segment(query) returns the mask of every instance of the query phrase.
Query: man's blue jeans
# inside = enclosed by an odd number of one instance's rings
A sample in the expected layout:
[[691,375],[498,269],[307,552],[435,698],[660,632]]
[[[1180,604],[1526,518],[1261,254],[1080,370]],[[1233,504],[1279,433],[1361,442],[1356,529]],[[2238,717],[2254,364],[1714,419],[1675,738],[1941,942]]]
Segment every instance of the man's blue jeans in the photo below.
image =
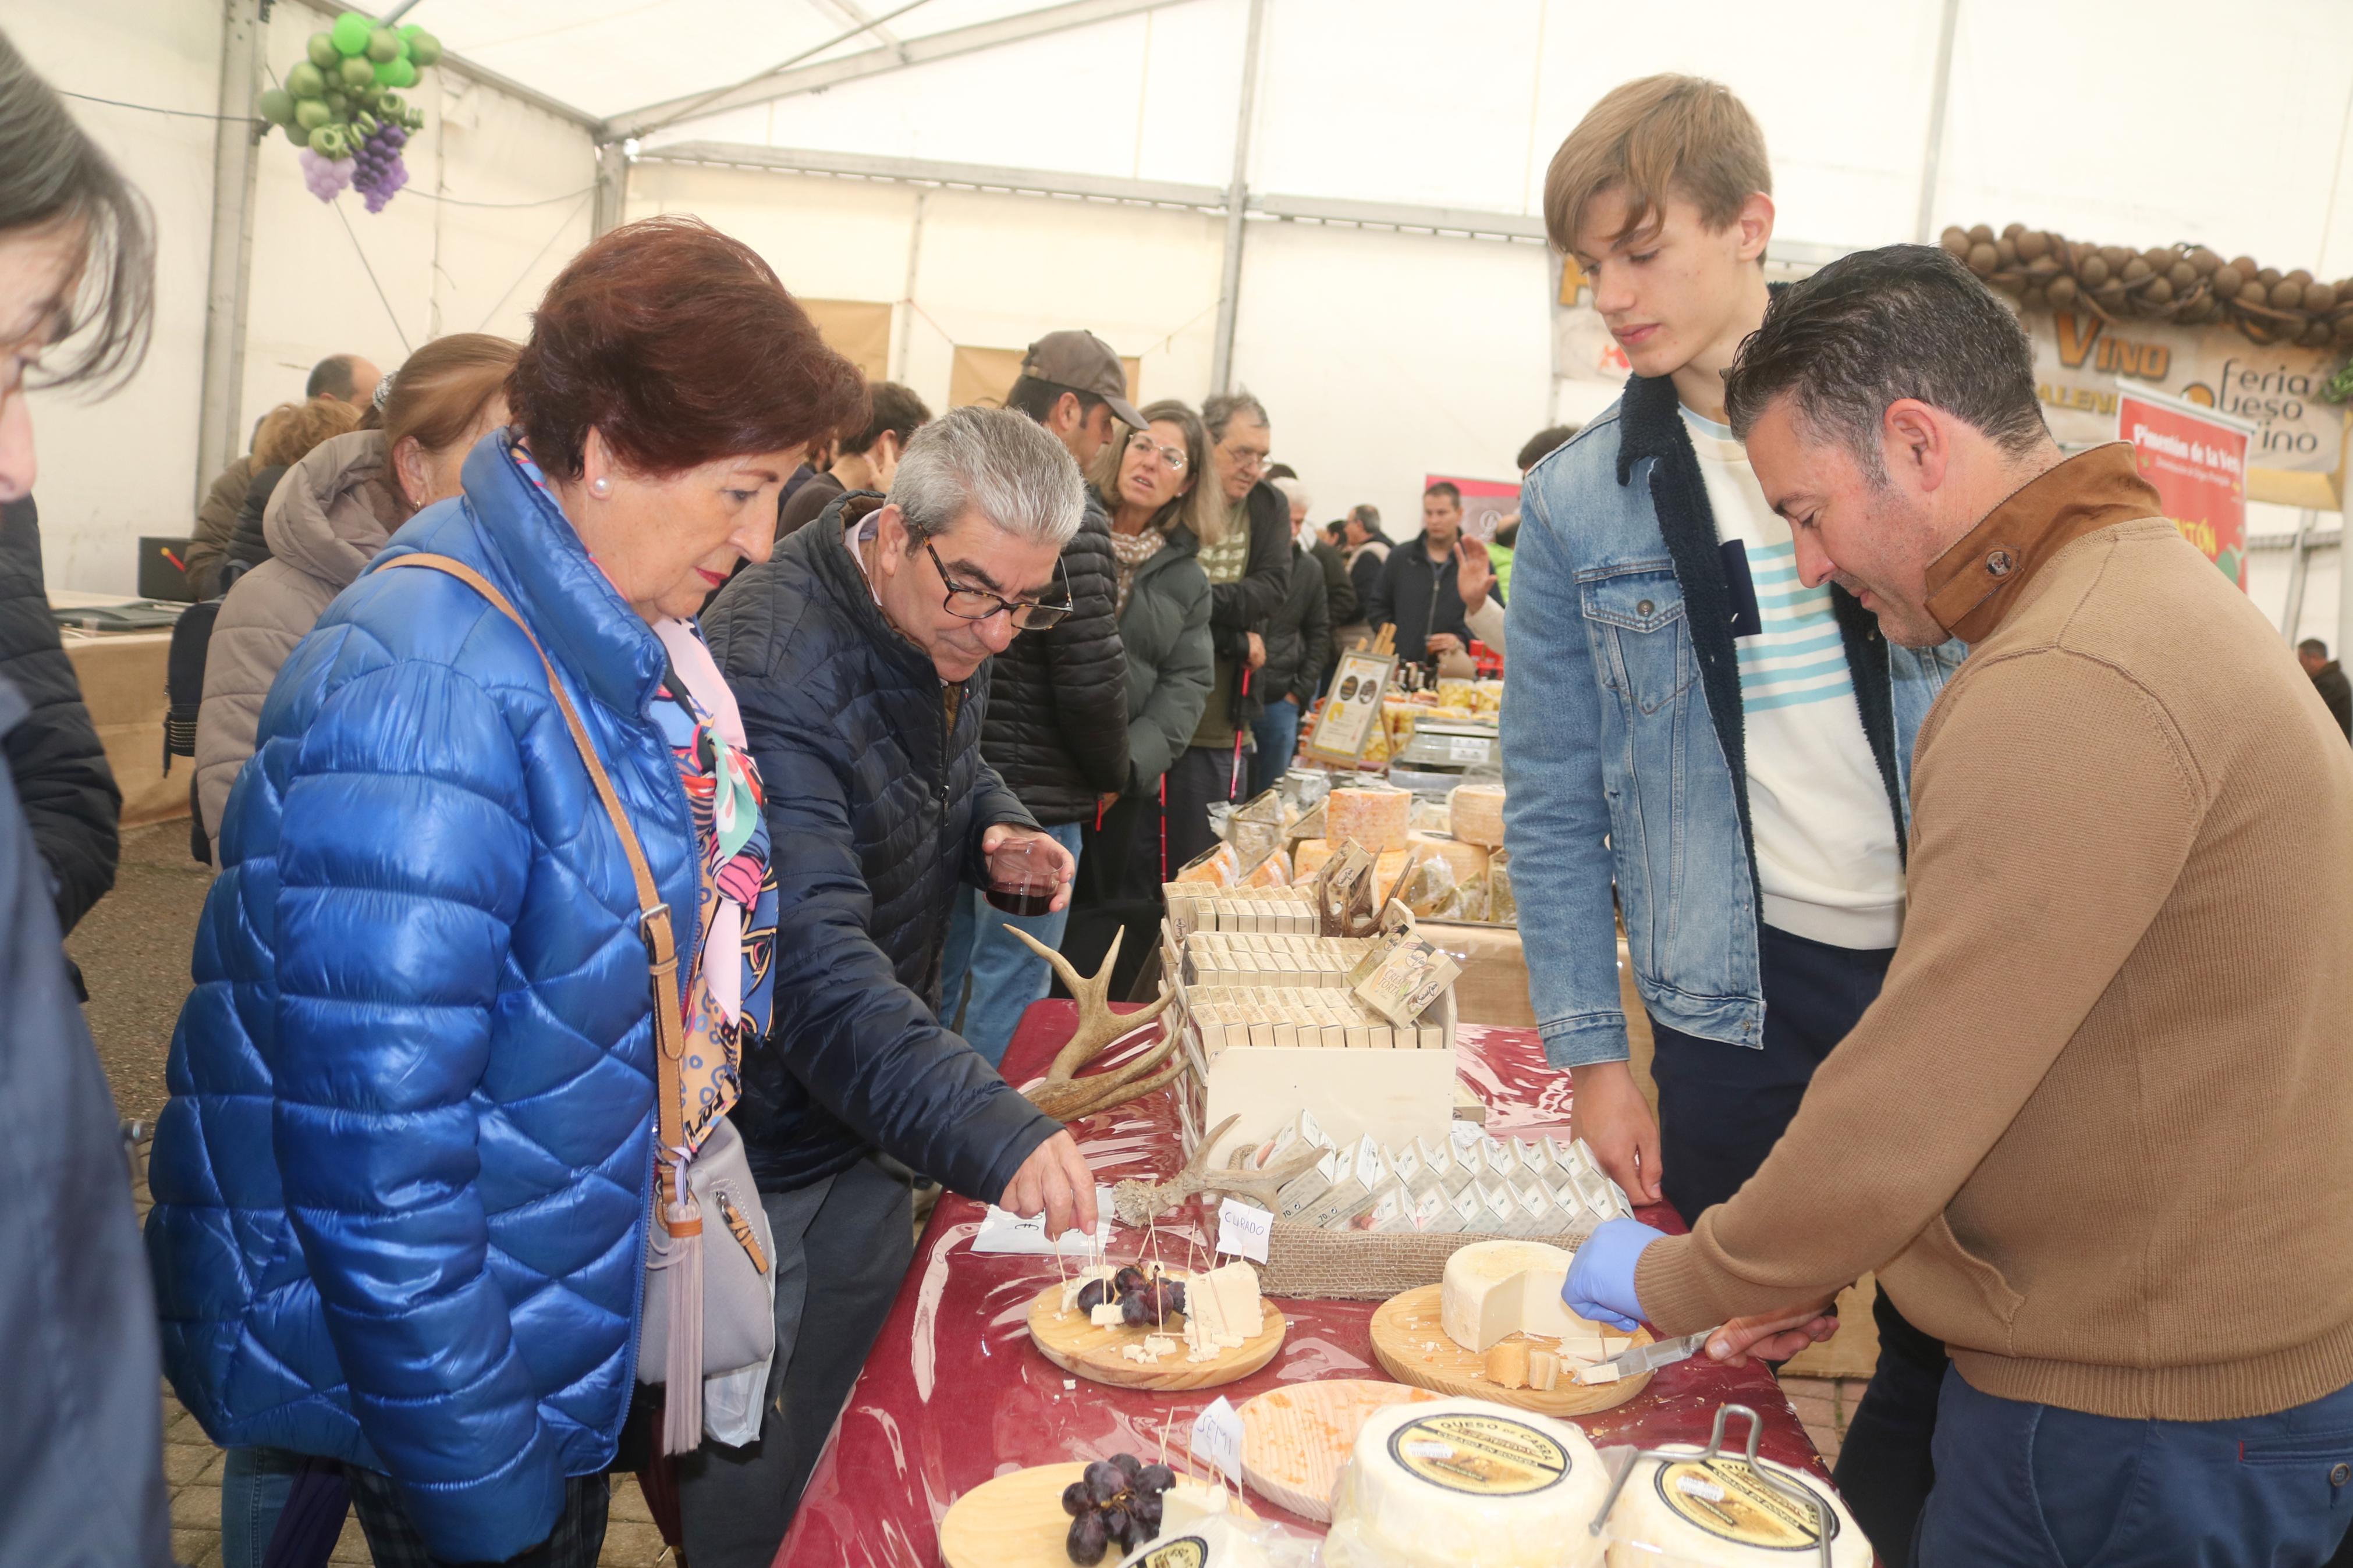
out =
[[1934,1449],[1936,1481],[1921,1520],[1912,1562],[1919,1568],[2316,1568],[2327,1562],[2353,1523],[2353,1386],[2274,1415],[2197,1423],[2111,1418],[1984,1394],[1948,1368],[1938,1402]]
[[1301,715],[1297,700],[1288,697],[1268,704],[1252,726],[1257,748],[1249,762],[1250,782],[1245,798],[1252,798],[1272,786],[1291,766],[1296,753]]
[[[1000,1063],[1025,1007],[1046,995],[1051,981],[1048,964],[1002,928],[1007,923],[1017,925],[1049,948],[1059,951],[1070,910],[1026,917],[1008,914],[989,904],[980,890],[960,886],[952,908],[943,966],[941,1019],[953,1024],[969,975],[972,994],[964,1007],[963,1036],[993,1067]],[[1081,850],[1081,824],[1067,823],[1044,829],[1077,858]]]

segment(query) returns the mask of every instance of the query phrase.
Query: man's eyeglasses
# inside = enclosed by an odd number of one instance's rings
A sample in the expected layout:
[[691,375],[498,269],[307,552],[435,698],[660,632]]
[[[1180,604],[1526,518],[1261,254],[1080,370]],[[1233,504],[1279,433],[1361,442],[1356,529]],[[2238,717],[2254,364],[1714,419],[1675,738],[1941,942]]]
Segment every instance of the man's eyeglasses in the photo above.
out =
[[1244,474],[1256,473],[1264,467],[1271,454],[1267,451],[1231,445],[1224,445],[1219,448],[1225,455],[1236,472]]
[[1129,437],[1127,450],[1139,454],[1156,453],[1165,468],[1173,474],[1182,474],[1187,466],[1185,453],[1179,448],[1159,445],[1147,432],[1138,432]]
[[947,590],[943,605],[949,613],[965,620],[983,621],[1003,611],[1016,631],[1042,630],[1057,624],[1074,608],[1060,559],[1056,563],[1056,581],[1061,591],[1060,604],[1045,604],[1023,600],[1009,600],[989,591],[964,584],[954,579],[928,539],[923,542]]

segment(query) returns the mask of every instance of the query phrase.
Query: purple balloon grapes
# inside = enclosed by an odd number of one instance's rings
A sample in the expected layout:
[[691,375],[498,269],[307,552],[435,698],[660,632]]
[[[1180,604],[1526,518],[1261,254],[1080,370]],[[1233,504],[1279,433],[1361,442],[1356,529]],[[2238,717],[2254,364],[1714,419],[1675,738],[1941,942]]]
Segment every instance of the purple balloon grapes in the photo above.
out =
[[409,179],[401,153],[409,133],[399,124],[385,123],[361,143],[354,156],[355,172],[352,177],[352,186],[362,195],[368,213],[379,213]]
[[356,165],[353,159],[330,160],[305,147],[300,152],[298,159],[307,188],[322,202],[332,202],[347,185],[353,184]]

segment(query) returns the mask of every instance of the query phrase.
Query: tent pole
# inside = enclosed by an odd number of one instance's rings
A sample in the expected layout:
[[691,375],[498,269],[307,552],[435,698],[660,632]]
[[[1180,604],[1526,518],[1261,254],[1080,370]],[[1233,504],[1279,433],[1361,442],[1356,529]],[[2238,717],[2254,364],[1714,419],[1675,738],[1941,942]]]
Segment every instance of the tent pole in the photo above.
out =
[[206,300],[194,502],[200,506],[215,476],[243,449],[240,410],[260,131],[267,129],[250,119],[266,65],[267,24],[262,19],[259,0],[226,0],[222,6],[224,26],[216,121]]
[[591,238],[599,237],[620,226],[625,221],[629,163],[628,151],[624,143],[613,141],[596,147],[596,169]]
[[1248,194],[1247,181],[1266,0],[1250,0],[1231,178],[1226,198],[1226,233],[1210,387],[1215,394],[1230,390]]
[[2283,635],[2292,647],[2297,642],[2313,547],[2312,539],[2317,513],[2314,509],[2300,510],[2294,546],[2295,552],[2282,623]]
[[1953,51],[1959,0],[1943,0],[1935,77],[1915,225],[1915,242],[1926,244],[1934,239],[1933,216],[1941,174],[1941,161],[1947,126]]
[[2347,500],[2342,503],[2338,549],[2337,616],[2335,639],[2330,650],[2332,657],[2342,658],[2348,646],[2348,636],[2353,636],[2353,570],[2348,570],[2353,561],[2353,485],[2348,485],[2346,491]]

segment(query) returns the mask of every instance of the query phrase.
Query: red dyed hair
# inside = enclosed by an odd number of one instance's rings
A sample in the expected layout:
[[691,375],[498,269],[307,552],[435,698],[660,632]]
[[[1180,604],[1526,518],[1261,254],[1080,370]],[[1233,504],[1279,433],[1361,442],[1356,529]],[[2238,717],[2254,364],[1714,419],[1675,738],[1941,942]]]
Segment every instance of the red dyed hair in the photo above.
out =
[[613,229],[584,248],[555,279],[533,318],[533,331],[507,383],[507,402],[543,472],[569,479],[582,472],[587,432],[595,427],[628,469],[653,477],[725,458],[797,447],[867,419],[868,397],[860,370],[829,347],[765,262],[748,247],[692,217],[660,216]]

